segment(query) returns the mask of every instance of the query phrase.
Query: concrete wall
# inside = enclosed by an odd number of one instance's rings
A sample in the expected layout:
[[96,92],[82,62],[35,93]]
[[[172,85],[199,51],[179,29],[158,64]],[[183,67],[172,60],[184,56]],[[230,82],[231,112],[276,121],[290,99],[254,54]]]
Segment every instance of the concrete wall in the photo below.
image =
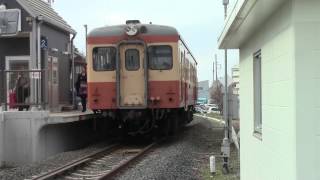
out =
[[34,151],[35,145],[32,139],[34,140],[33,133],[37,134],[40,127],[35,127],[34,121],[37,121],[38,117],[34,114],[30,112],[31,113],[23,113],[23,117],[15,113],[4,113],[5,122],[4,123],[4,144],[3,148],[4,156],[4,161],[10,165],[14,163],[21,164],[25,162],[31,162],[36,158],[32,156],[32,151]]
[[[295,69],[294,58],[295,42],[294,29],[292,25],[292,1],[287,1],[281,8],[277,9],[273,14],[260,28],[246,43],[241,46],[240,51],[240,79],[241,85],[240,92],[241,146],[241,179],[248,180],[296,180],[296,140],[295,109]],[[262,133],[261,140],[253,135],[254,130],[253,83],[253,54],[261,48],[262,56]]]
[[[63,119],[49,119],[49,115],[48,112],[41,112],[0,112],[0,159],[1,165],[8,165],[12,166],[30,163],[45,159],[50,156],[63,152],[80,148],[87,145],[100,135],[103,129],[101,128],[100,131],[94,131],[93,126],[93,122],[89,120],[85,121],[77,121],[68,123],[64,123]],[[102,127],[102,124],[98,125]]]
[[320,0],[295,0],[293,8],[293,18],[295,29],[295,48],[296,64],[295,69],[296,75],[296,82],[295,86],[296,92],[296,105],[297,137],[296,143],[297,155],[297,179],[302,180],[320,180],[320,122],[319,118],[320,110],[320,94],[319,96],[320,88],[320,15],[319,11],[320,7]]

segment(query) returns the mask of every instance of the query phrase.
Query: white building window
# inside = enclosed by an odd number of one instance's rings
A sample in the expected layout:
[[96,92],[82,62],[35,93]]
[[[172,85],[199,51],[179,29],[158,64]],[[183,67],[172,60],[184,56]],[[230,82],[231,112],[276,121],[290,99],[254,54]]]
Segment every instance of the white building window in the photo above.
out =
[[262,134],[262,101],[261,90],[262,92],[261,83],[261,50],[260,50],[254,54],[253,61],[253,78],[254,98],[254,134]]

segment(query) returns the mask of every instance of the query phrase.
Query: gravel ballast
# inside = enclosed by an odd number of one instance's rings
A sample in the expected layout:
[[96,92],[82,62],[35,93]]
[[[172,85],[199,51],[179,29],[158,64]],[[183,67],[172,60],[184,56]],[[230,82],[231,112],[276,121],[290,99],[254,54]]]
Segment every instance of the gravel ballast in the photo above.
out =
[[29,179],[33,176],[57,168],[63,165],[71,162],[84,156],[98,151],[101,150],[111,143],[106,142],[102,142],[97,144],[96,144],[80,150],[65,152],[66,153],[61,153],[46,160],[36,163],[34,163],[27,165],[16,167],[7,167],[0,169],[0,179],[3,180],[10,180]]
[[[223,124],[205,118],[195,117],[193,122],[183,129],[181,133],[162,143],[159,146],[152,150],[145,156],[138,160],[135,164],[131,164],[129,168],[114,178],[114,179],[125,180],[142,180],[157,179],[161,180],[182,179],[203,179],[226,180],[239,180],[238,174],[239,172],[239,160],[237,155],[237,151],[232,144],[231,151],[231,160],[230,164],[231,170],[230,174],[226,175],[222,175],[222,159],[217,157],[217,174],[213,178],[209,172],[209,156],[212,155],[219,156],[223,134]],[[110,143],[105,142],[96,144],[80,150],[63,153],[60,154],[41,162],[23,166],[15,167],[8,167],[0,169],[0,179],[8,180],[25,179],[53,169],[82,157],[86,155],[101,150]]]
[[222,159],[217,157],[217,173],[215,176],[211,176],[209,169],[209,156],[212,155],[219,156],[221,151],[220,150],[223,137],[223,126],[221,123],[199,117],[195,117],[193,122],[186,127],[180,134],[164,143],[160,145],[154,150],[148,153],[147,157],[143,157],[140,161],[134,164],[122,174],[121,174],[114,178],[120,180],[147,180],[154,179],[158,180],[195,179],[234,180],[239,180],[239,161],[236,148],[232,145],[231,152],[230,172],[227,176],[222,174]]

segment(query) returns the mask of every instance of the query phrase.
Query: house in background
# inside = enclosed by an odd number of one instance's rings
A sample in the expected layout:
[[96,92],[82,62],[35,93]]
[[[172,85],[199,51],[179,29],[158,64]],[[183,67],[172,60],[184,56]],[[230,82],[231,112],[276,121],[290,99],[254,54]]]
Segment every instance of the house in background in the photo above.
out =
[[74,69],[75,77],[76,79],[80,73],[81,73],[83,68],[86,68],[87,63],[86,62],[86,57],[80,52],[79,52],[77,48],[75,48],[74,55],[74,67],[75,65]]
[[241,87],[240,91],[241,159],[241,179],[248,180],[320,180],[320,123],[319,119],[320,109],[320,99],[318,95],[320,88],[320,0],[238,0],[226,21],[224,29],[218,41],[220,49],[240,49],[240,79]]
[[50,111],[58,111],[64,106],[70,105],[70,101],[71,95],[70,90],[73,86],[69,77],[72,71],[71,49],[72,45],[71,37],[74,37],[76,33],[66,21],[54,11],[48,3],[41,0],[0,0],[0,71],[2,78],[0,78],[0,104],[4,104],[8,103],[8,92],[13,90],[17,74],[5,72],[12,70],[38,70],[43,69],[47,72],[36,76],[26,73],[30,80],[30,94],[29,103],[48,103]]

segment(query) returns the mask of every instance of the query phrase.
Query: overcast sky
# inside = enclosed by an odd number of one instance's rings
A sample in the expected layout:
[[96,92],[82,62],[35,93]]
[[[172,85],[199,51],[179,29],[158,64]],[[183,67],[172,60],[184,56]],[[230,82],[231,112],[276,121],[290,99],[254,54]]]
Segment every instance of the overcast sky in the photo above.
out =
[[[224,55],[223,51],[217,49],[217,40],[221,32],[224,25],[224,10],[222,4],[222,0],[163,0],[159,1],[145,0],[59,0],[55,0],[53,7],[78,33],[74,44],[83,52],[85,49],[85,33],[83,25],[88,24],[89,31],[94,28],[109,25],[124,24],[127,19],[137,19],[144,23],[152,22],[154,24],[168,25],[176,28],[187,43],[198,62],[198,80],[212,80],[212,62],[214,58],[214,54],[218,53],[218,61],[221,65],[218,76],[223,76],[224,60]],[[229,68],[229,75],[231,67],[237,64],[239,58],[238,51],[230,51],[228,64]]]

